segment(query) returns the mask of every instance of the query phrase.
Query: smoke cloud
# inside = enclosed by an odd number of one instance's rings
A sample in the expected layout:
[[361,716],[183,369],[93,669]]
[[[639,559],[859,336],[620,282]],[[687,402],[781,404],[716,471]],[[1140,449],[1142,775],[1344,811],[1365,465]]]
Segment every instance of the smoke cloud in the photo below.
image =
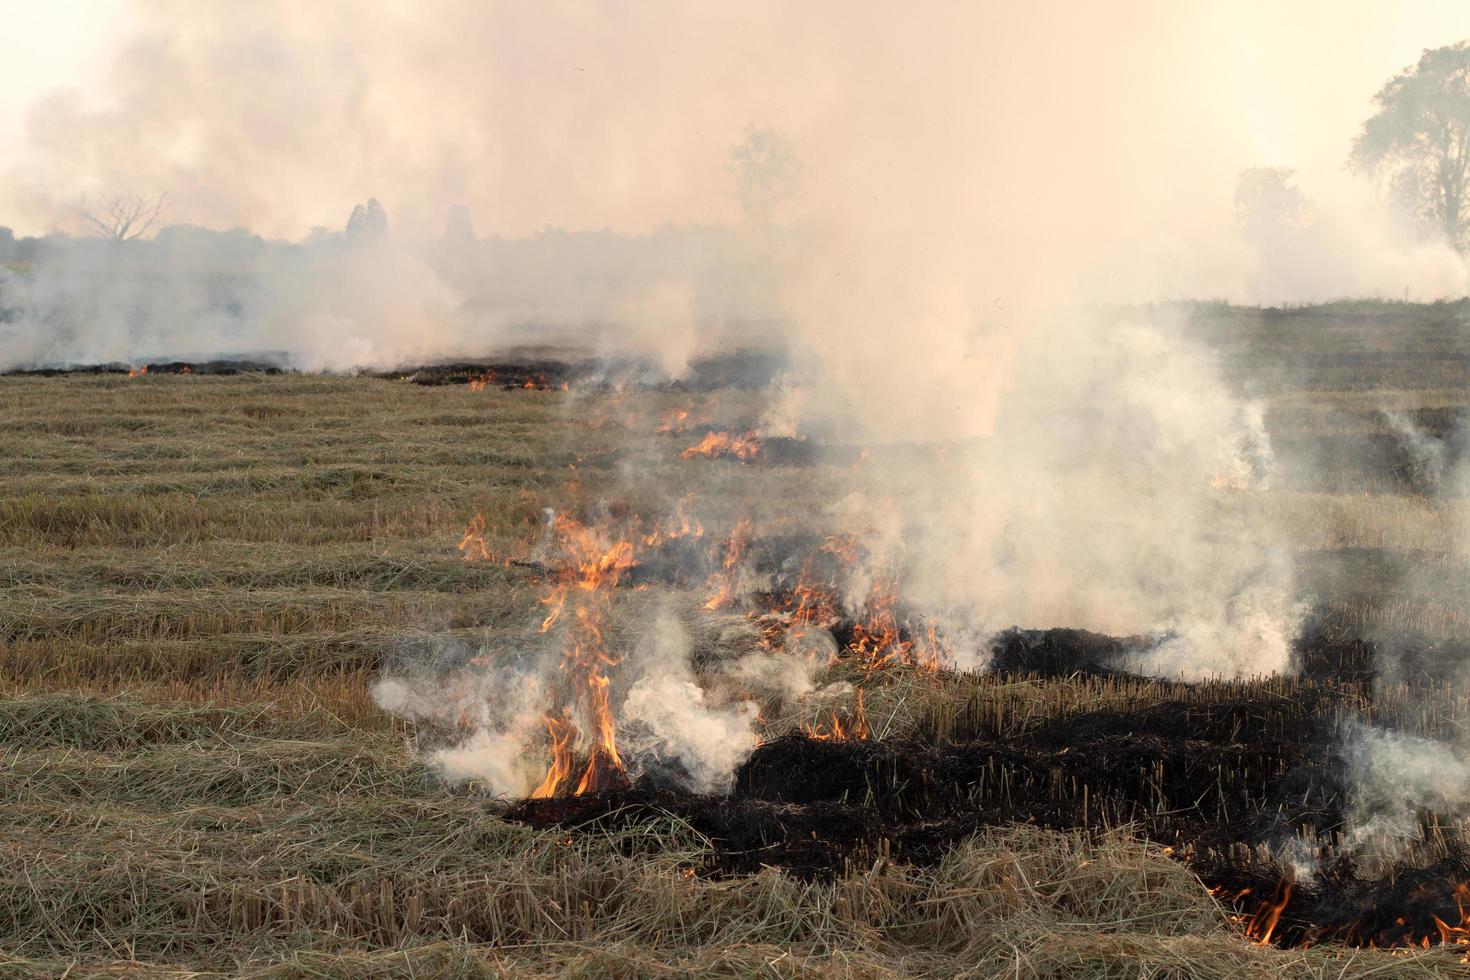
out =
[[[33,263],[0,279],[0,366],[277,352],[297,368],[343,370],[479,354],[520,341],[574,338],[607,355],[637,351],[676,376],[697,350],[779,335],[796,363],[766,415],[771,433],[817,432],[875,451],[869,487],[842,513],[875,513],[876,565],[898,568],[906,600],[954,635],[979,636],[1015,623],[1079,626],[1158,639],[1142,670],[1176,677],[1284,671],[1301,615],[1281,527],[1247,501],[1275,466],[1260,409],[1231,390],[1214,358],[1167,321],[1099,314],[1096,305],[1186,296],[1286,303],[1350,294],[1435,298],[1467,290],[1465,263],[1444,243],[1414,238],[1367,187],[1341,175],[1350,140],[1379,84],[1426,46],[1470,34],[1470,12],[1435,8],[1181,4],[796,5],[767,2],[638,5],[421,3],[209,4],[155,0],[131,7],[95,90],[58,91],[29,113],[30,150],[0,180],[0,211],[24,230],[75,229],[74,202],[114,187],[171,196],[171,220],[239,234],[221,239],[177,229],[131,246],[53,241]],[[646,756],[678,761],[699,785],[714,786],[748,748],[749,712],[691,681],[683,645],[669,639],[625,696]],[[524,791],[527,775],[498,761],[539,722],[521,698],[535,672],[492,672],[455,705],[497,701],[495,716],[470,719],[477,736],[440,761],[506,791]],[[754,126],[787,134],[800,157],[801,195],[743,210],[729,151]],[[1290,166],[1311,207],[1276,230],[1236,220],[1236,175],[1261,165]],[[328,231],[370,196],[384,201],[392,232],[365,242]],[[416,689],[385,680],[378,696],[389,709],[450,721]]]

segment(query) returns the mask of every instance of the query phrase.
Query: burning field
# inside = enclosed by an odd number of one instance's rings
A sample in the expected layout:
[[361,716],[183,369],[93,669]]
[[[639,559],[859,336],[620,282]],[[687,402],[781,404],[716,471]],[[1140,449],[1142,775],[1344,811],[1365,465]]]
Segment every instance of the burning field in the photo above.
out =
[[[1470,966],[1470,774],[1462,749],[1470,710],[1463,609],[1470,569],[1449,543],[1463,500],[1425,490],[1426,444],[1450,455],[1470,384],[1428,356],[1429,384],[1331,360],[1268,391],[1258,418],[1280,457],[1269,487],[1246,467],[1201,472],[1196,489],[1219,533],[1269,516],[1286,529],[1293,629],[1279,669],[1193,667],[1209,644],[1272,647],[1253,572],[1229,591],[1235,633],[1189,609],[1165,628],[1096,630],[1073,621],[965,619],[928,589],[920,567],[934,552],[877,487],[891,474],[948,474],[964,445],[861,445],[773,424],[773,391],[759,382],[654,383],[559,362],[478,363],[349,378],[190,367],[0,379],[8,495],[0,503],[0,672],[6,768],[2,948],[8,976],[252,973],[283,976],[566,975],[1466,976]],[[1383,308],[1363,330],[1433,324],[1443,310]],[[1283,333],[1205,322],[1259,353]],[[1035,555],[1021,543],[993,566],[1023,573]],[[1232,575],[1231,556],[1209,537],[1212,572]],[[1303,314],[1294,343],[1333,312]]]

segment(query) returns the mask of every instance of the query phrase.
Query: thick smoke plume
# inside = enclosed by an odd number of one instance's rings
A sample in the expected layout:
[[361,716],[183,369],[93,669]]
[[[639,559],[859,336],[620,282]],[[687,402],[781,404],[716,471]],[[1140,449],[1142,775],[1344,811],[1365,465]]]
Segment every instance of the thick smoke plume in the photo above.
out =
[[[7,170],[0,208],[25,230],[74,229],[73,203],[108,187],[170,194],[173,220],[233,233],[221,237],[177,227],[130,248],[55,240],[0,281],[0,366],[275,353],[297,368],[343,370],[483,354],[514,343],[574,340],[604,354],[646,354],[675,376],[695,351],[778,335],[795,360],[767,414],[770,434],[809,433],[874,451],[871,483],[847,510],[872,512],[883,564],[900,568],[905,599],[957,636],[980,636],[1012,624],[1080,626],[1154,638],[1142,670],[1169,676],[1245,675],[1284,670],[1301,615],[1282,528],[1249,502],[1275,465],[1259,407],[1235,394],[1212,358],[1168,322],[1098,313],[1094,304],[1192,296],[1282,303],[1351,294],[1432,298],[1465,291],[1465,264],[1445,244],[1412,239],[1368,188],[1343,181],[1341,163],[1373,90],[1427,44],[1470,32],[1467,14],[1198,4],[844,6],[749,3],[607,7],[441,2],[427,15],[420,4],[207,4],[157,0],[134,7],[93,91],[57,92],[31,113],[33,152]],[[676,630],[668,629],[640,658],[661,665],[633,682],[627,706],[649,756],[678,762],[700,787],[716,785],[747,746],[748,710],[691,681]],[[536,720],[522,698],[553,667],[534,649],[454,699],[386,680],[379,699],[395,711],[435,718],[445,704],[486,704],[473,740],[440,761],[514,792],[529,778],[502,759]],[[767,130],[786,134],[800,159],[800,192],[755,200],[732,172],[731,146]],[[1250,167],[1290,165],[1310,207],[1279,223],[1238,220],[1236,175]],[[327,232],[368,197],[381,197],[392,226],[370,240]]]

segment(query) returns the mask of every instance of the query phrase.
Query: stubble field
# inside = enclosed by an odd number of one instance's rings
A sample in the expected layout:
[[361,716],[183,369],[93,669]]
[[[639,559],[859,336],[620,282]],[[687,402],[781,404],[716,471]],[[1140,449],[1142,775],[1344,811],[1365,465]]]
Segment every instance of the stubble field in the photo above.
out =
[[[883,452],[814,454],[765,465],[682,457],[691,440],[657,431],[669,413],[688,409],[734,431],[755,422],[759,392],[429,385],[394,378],[242,374],[86,374],[0,378],[0,973],[18,976],[251,974],[269,976],[586,975],[1201,977],[1465,976],[1460,933],[1415,952],[1361,950],[1316,907],[1266,937],[1258,905],[1234,894],[1253,866],[1210,828],[1259,820],[1324,725],[1355,711],[1437,738],[1464,728],[1470,705],[1443,665],[1458,662],[1469,576],[1450,540],[1464,527],[1464,500],[1422,494],[1392,446],[1384,408],[1445,430],[1470,402],[1470,366],[1459,355],[1459,308],[1326,308],[1278,316],[1217,309],[1204,327],[1241,382],[1266,400],[1273,441],[1320,466],[1283,473],[1271,491],[1232,493],[1222,507],[1269,508],[1287,516],[1325,667],[1310,676],[1244,684],[1180,685],[1070,668],[955,674],[899,666],[876,674],[840,660],[825,671],[863,691],[863,739],[803,737],[857,718],[855,695],[824,703],[821,715],[763,715],[763,744],[722,804],[655,787],[628,787],[580,809],[560,800],[508,805],[471,784],[446,784],[421,752],[446,734],[384,713],[371,696],[380,676],[476,653],[507,635],[536,633],[546,572],[530,559],[550,511],[585,515],[616,508],[661,513],[691,493],[712,542],[748,516],[767,538],[799,533]],[[735,613],[701,615],[703,584],[653,578],[628,599],[627,631],[650,593],[689,612],[703,659],[751,642]],[[1374,680],[1343,664],[1375,637],[1405,637],[1423,671]],[[474,515],[484,515],[486,550],[517,562],[463,561],[459,544]],[[1399,597],[1384,585],[1425,568],[1443,585],[1432,600]],[[1449,860],[1450,826],[1420,863]]]

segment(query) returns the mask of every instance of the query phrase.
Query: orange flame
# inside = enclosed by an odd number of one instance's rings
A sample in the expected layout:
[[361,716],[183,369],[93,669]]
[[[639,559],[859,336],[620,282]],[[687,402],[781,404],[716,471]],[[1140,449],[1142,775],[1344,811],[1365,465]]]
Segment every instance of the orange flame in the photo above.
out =
[[128,373],[129,378],[144,376],[149,373],[149,366],[145,364],[140,368],[130,367]]
[[543,780],[531,794],[532,798],[549,798],[555,795],[557,788],[567,780],[572,767],[572,757],[571,744],[576,733],[575,729],[567,719],[546,716],[542,719],[552,740],[552,760],[547,773]]
[[1272,936],[1279,922],[1282,913],[1289,902],[1294,888],[1294,882],[1288,879],[1282,888],[1279,899],[1264,903],[1255,913],[1248,922],[1246,928],[1247,937],[1252,939],[1256,945],[1263,946],[1270,945]]
[[706,434],[701,442],[684,450],[682,454],[683,459],[704,458],[710,459],[733,458],[747,462],[759,456],[762,450],[761,438],[754,432],[739,434],[721,431],[714,431]]
[[[1366,924],[1362,919],[1346,926],[1308,927],[1298,945],[1305,948],[1321,941],[1334,941],[1361,948],[1386,949],[1429,948],[1434,945],[1470,947],[1470,883],[1461,883],[1455,886],[1452,894],[1458,914],[1458,924],[1447,923],[1437,915],[1429,914],[1435,931],[1418,934],[1408,929],[1405,916],[1396,916],[1393,925],[1404,931],[1367,932]],[[1294,883],[1289,880],[1282,885],[1278,896],[1259,903],[1251,913],[1232,914],[1231,920],[1244,928],[1246,936],[1257,945],[1270,945],[1275,937],[1283,913],[1293,893]],[[1238,909],[1252,894],[1252,888],[1231,890],[1222,886],[1211,887],[1209,894]],[[1470,962],[1469,953],[1462,962]]]
[[482,391],[495,382],[495,373],[493,369],[488,369],[479,375],[469,379],[468,386],[471,391]]
[[856,693],[856,703],[853,712],[845,725],[835,711],[831,712],[828,723],[824,726],[819,722],[812,725],[803,724],[800,728],[801,733],[811,739],[827,741],[865,741],[869,739],[870,733],[866,718],[863,696],[863,689],[859,687]]
[[576,795],[601,791],[616,785],[626,771],[616,745],[616,726],[610,700],[610,681],[605,670],[620,663],[622,659],[607,648],[604,631],[610,591],[634,564],[632,543],[624,538],[609,542],[601,532],[563,515],[553,525],[571,561],[558,570],[541,602],[548,610],[540,628],[544,634],[561,620],[570,604],[573,611],[563,650],[562,671],[569,681],[578,724],[564,718],[554,727],[552,718],[546,721],[552,740],[552,761],[547,774],[533,795],[547,797],[566,792],[578,770],[573,757],[586,759],[572,792]]
[[710,576],[707,587],[712,591],[703,606],[708,610],[716,610],[734,606],[739,576],[751,543],[752,522],[748,517],[739,522],[728,541],[721,569]]
[[482,513],[477,513],[468,525],[462,538],[457,547],[461,553],[462,560],[468,561],[483,560],[492,560],[492,556],[484,537],[487,526],[486,519]]
[[696,418],[692,416],[692,411],[690,407],[676,409],[671,409],[663,413],[660,418],[660,424],[657,430],[658,434],[677,434],[685,432],[697,425],[707,425],[711,421],[707,414],[702,413]]
[[704,533],[703,523],[696,517],[690,515],[689,510],[692,504],[693,494],[689,494],[680,500],[676,507],[674,520],[666,531],[660,522],[656,522],[651,531],[642,537],[645,547],[653,547],[665,541],[678,539],[689,536],[702,537]]

